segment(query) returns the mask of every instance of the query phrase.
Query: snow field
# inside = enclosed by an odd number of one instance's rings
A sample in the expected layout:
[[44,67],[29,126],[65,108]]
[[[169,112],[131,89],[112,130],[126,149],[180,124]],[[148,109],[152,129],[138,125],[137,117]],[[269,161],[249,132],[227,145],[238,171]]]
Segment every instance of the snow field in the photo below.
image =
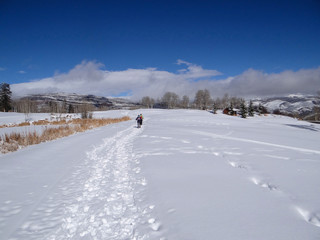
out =
[[157,202],[157,208],[156,215],[160,216],[169,239],[210,239],[214,236],[218,239],[317,239],[320,235],[319,222],[320,216],[319,205],[320,199],[319,190],[320,150],[317,142],[320,130],[318,126],[288,118],[258,117],[251,119],[239,119],[227,116],[206,114],[195,111],[172,111],[165,114],[165,118],[154,118],[147,123],[140,143],[136,145],[141,157],[143,173],[148,180],[149,201]]
[[141,129],[137,130],[135,120],[107,126],[51,142],[29,147],[14,153],[0,156],[0,239],[156,239],[160,240],[179,239],[209,239],[275,239],[279,240],[294,239],[319,239],[320,235],[320,173],[319,126],[289,118],[269,116],[244,119],[194,110],[140,110],[136,111],[123,111],[101,112],[97,115],[104,117],[115,117],[127,115],[134,119],[137,114],[143,113],[145,119]]

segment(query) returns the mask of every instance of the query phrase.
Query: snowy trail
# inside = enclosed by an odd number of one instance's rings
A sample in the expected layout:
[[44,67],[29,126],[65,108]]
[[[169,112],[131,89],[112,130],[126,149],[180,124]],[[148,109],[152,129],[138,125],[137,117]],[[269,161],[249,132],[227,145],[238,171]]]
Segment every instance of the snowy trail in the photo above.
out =
[[[132,143],[134,139],[139,132],[135,131],[131,127],[118,133],[114,137],[104,140],[104,143],[86,154],[88,155],[84,165],[69,181],[79,183],[82,188],[78,189],[78,194],[71,194],[71,201],[66,206],[62,225],[55,234],[51,235],[48,239],[80,239],[86,237],[93,239],[144,239],[144,235],[141,235],[136,229],[138,224],[142,222],[144,214],[142,209],[136,204],[137,185],[145,185],[144,179],[139,179],[136,174],[139,172],[139,168],[135,165],[139,163],[132,153]],[[66,196],[70,190],[66,188]]]
[[145,205],[142,201],[143,197],[143,190],[147,180],[140,176],[139,160],[135,155],[132,149],[132,145],[136,138],[143,130],[132,126],[118,132],[112,137],[104,139],[103,143],[86,152],[86,157],[81,165],[73,167],[71,176],[62,176],[40,197],[23,213],[24,217],[20,217],[20,223],[16,223],[17,229],[12,229],[7,239],[50,239],[54,240],[65,239],[137,239],[148,239],[148,232],[157,230],[150,222],[152,222],[151,213],[154,206]]

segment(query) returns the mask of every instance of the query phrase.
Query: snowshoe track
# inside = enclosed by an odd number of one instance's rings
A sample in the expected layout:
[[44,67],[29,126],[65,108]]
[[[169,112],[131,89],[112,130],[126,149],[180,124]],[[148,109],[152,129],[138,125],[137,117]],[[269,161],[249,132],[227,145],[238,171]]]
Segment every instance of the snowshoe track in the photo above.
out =
[[[87,153],[86,159],[74,169],[73,173],[67,178],[63,179],[53,191],[49,192],[45,198],[37,207],[33,214],[26,219],[11,239],[46,239],[51,240],[74,239],[89,239],[96,240],[107,239],[122,240],[126,239],[138,240],[149,239],[148,232],[153,231],[148,224],[148,220],[151,216],[152,209],[148,205],[144,206],[143,199],[143,189],[147,183],[145,179],[140,176],[139,159],[133,154],[133,143],[136,137],[143,131],[130,127],[111,137],[104,139],[104,142]],[[39,221],[39,216],[47,216],[43,221]]]
[[87,159],[84,167],[88,169],[88,173],[84,180],[82,171],[75,175],[74,181],[79,181],[81,186],[77,197],[65,207],[65,216],[62,225],[55,235],[51,235],[49,239],[142,239],[147,237],[139,233],[136,226],[142,223],[145,213],[144,209],[138,206],[136,198],[139,193],[139,185],[145,185],[145,179],[139,179],[136,166],[139,162],[132,152],[132,144],[135,138],[141,132],[133,131],[131,127],[110,138],[105,139],[104,143],[87,153]]

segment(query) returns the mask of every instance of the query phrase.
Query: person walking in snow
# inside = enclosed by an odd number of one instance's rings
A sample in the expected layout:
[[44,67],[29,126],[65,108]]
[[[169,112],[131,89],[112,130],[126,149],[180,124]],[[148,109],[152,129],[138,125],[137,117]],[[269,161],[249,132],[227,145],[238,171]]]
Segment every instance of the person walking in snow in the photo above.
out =
[[141,113],[140,115],[138,115],[136,119],[137,123],[137,128],[141,128],[142,123],[143,119],[143,117]]

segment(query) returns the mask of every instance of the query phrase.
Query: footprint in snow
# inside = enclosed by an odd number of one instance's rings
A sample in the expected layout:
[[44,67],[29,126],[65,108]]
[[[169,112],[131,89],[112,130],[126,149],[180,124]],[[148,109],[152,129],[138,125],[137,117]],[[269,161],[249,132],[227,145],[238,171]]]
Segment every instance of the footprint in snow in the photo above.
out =
[[232,167],[237,168],[243,169],[247,170],[247,167],[238,163],[231,161],[229,161],[229,163]]
[[278,188],[276,186],[266,182],[263,182],[258,179],[253,177],[252,179],[251,177],[251,180],[254,184],[264,188],[267,188],[272,191],[273,190],[278,190]]
[[157,222],[156,221],[154,218],[151,218],[148,220],[149,226],[153,231],[159,231],[161,226],[161,223]]
[[320,227],[320,213],[313,213],[299,207],[295,207],[297,211],[302,217],[305,221],[318,227]]

